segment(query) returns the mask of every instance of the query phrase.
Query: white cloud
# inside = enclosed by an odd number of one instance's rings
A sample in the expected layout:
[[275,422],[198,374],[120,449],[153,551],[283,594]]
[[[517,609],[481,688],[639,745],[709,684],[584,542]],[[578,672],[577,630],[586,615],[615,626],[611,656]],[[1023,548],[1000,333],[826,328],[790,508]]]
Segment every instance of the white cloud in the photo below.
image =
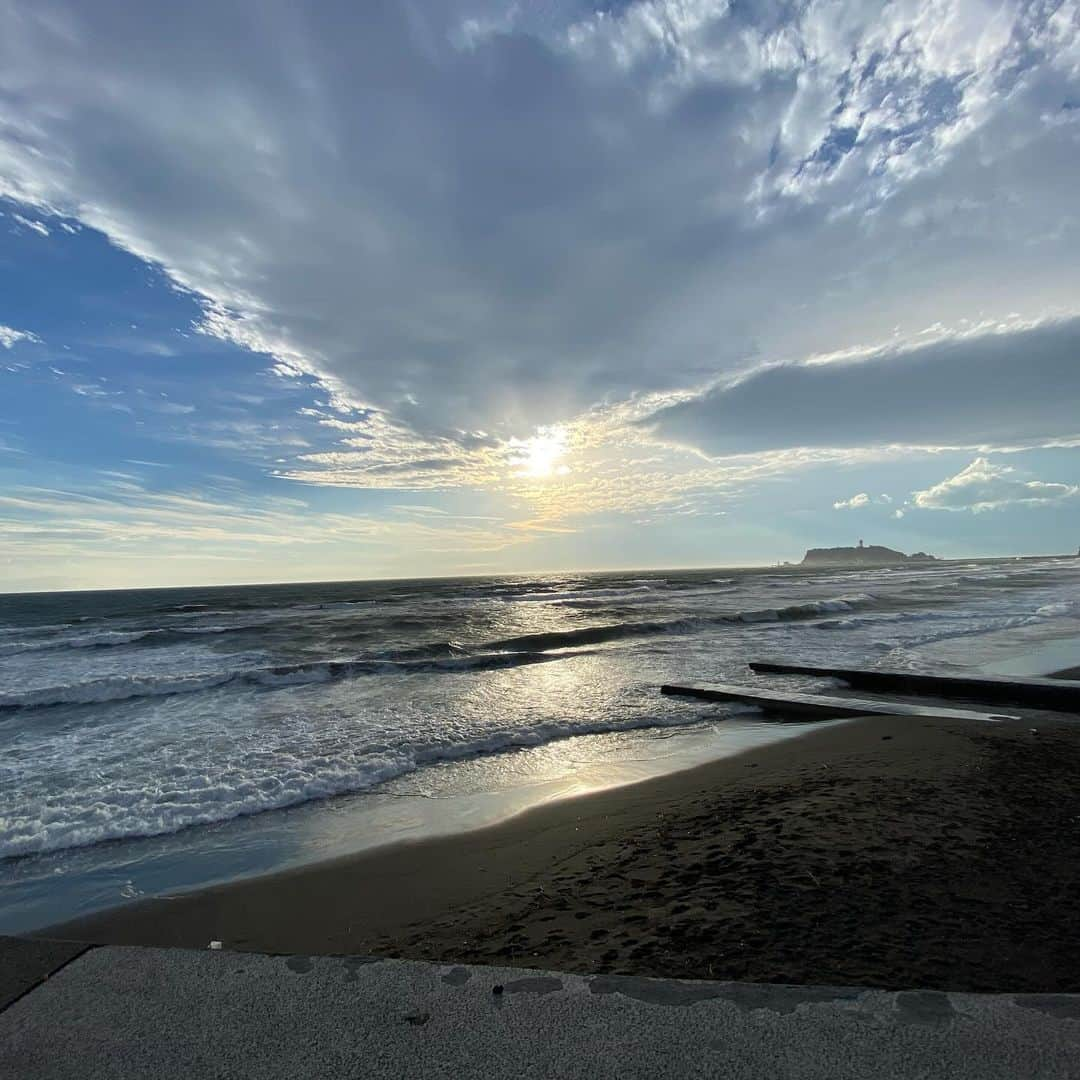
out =
[[893,500],[888,494],[881,494],[873,497],[869,493],[863,492],[846,499],[837,500],[833,504],[833,508],[838,510],[851,509],[858,509],[873,505],[880,506],[890,506]]
[[150,577],[167,580],[167,561],[175,557],[222,558],[245,561],[278,561],[280,570],[295,572],[295,560],[280,552],[295,548],[322,549],[344,563],[361,551],[389,566],[401,552],[436,554],[494,552],[530,541],[530,530],[497,519],[433,518],[420,520],[313,511],[306,503],[288,498],[256,498],[233,491],[169,492],[150,490],[128,474],[104,471],[105,481],[75,489],[24,486],[8,489],[0,497],[0,563],[65,564],[77,560],[158,559],[163,568]]
[[870,505],[871,497],[865,492],[854,495],[848,499],[835,501],[833,504],[834,509],[853,509],[862,508]]
[[13,213],[12,217],[18,224],[44,237],[50,236],[49,230],[41,221],[34,219],[30,219],[17,213]]
[[41,339],[31,332],[18,330],[0,323],[0,345],[7,349],[11,349],[16,343],[20,342],[41,343]]
[[977,512],[998,509],[1013,505],[1037,506],[1059,502],[1064,499],[1075,497],[1080,491],[1080,486],[1061,483],[1050,483],[1034,480],[1023,480],[1015,468],[994,463],[984,457],[979,457],[959,473],[927,489],[913,493],[912,501],[915,506],[924,509]]

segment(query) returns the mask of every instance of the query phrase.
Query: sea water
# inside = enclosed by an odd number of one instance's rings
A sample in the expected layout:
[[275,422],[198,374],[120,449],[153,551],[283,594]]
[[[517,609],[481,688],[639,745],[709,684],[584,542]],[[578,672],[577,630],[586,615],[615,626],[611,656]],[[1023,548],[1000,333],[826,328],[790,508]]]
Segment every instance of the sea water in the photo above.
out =
[[751,709],[659,696],[662,682],[720,680],[807,689],[813,681],[749,674],[747,660],[773,657],[808,663],[942,670],[1024,665],[1014,657],[1080,635],[1080,560],[1004,561],[863,570],[758,569],[503,577],[0,596],[0,932],[26,930],[141,896],[282,868],[399,839],[487,823],[548,799],[667,771],[795,734],[803,727],[766,722]]

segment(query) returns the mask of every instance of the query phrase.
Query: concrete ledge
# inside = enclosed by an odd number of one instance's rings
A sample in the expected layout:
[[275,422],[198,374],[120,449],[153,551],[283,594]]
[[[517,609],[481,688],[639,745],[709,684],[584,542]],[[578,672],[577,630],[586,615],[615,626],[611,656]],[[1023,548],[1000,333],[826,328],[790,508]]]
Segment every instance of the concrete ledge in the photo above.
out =
[[187,1077],[529,1077],[657,1077],[880,1078],[971,1077],[979,1080],[1074,1077],[1080,1056],[1080,995],[996,995],[677,981],[328,957],[279,957],[242,953],[105,947],[90,950],[0,1013],[0,1076],[24,1078]]
[[0,1010],[4,1009],[87,949],[86,945],[75,943],[27,939],[0,936]]

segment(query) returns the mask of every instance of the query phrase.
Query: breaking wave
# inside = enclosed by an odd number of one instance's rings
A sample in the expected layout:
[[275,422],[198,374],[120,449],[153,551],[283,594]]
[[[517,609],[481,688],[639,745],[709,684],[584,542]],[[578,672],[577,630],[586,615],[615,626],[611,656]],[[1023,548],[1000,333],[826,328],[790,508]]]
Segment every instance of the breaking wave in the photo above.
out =
[[487,642],[478,647],[487,650],[509,650],[524,649],[546,651],[577,646],[602,644],[623,639],[666,634],[690,633],[708,626],[789,621],[815,618],[824,614],[846,612],[872,605],[876,600],[871,594],[861,593],[776,608],[752,609],[709,616],[667,620],[634,621],[579,628],[572,630],[534,633]]
[[275,688],[327,682],[359,676],[490,670],[553,661],[582,653],[503,652],[464,655],[424,660],[324,660],[270,667],[163,676],[113,676],[0,696],[0,711],[121,701],[136,698],[171,696],[231,686]]
[[[429,765],[531,748],[576,736],[684,726],[693,720],[681,713],[664,716],[640,715],[577,723],[544,722],[525,728],[501,728],[476,739],[419,742],[398,747],[359,747],[333,759],[309,760],[299,744],[294,754],[281,749],[270,763],[257,755],[232,761],[219,774],[187,771],[147,787],[120,787],[96,793],[90,804],[80,803],[76,792],[70,802],[53,799],[19,808],[8,818],[0,844],[0,858],[18,857],[130,838],[156,836],[341,795],[364,792],[381,783],[407,775]],[[743,712],[747,709],[733,704],[731,712]]]
[[91,633],[67,636],[56,636],[44,639],[9,641],[0,642],[0,656],[19,653],[49,651],[61,649],[84,649],[93,650],[146,645],[163,646],[196,640],[202,637],[264,629],[263,624],[241,624],[175,628],[153,628],[127,631],[111,630],[102,630]]
[[[438,643],[395,658],[329,659],[268,667],[234,669],[178,675],[117,675],[0,695],[0,711],[68,705],[80,705],[192,693],[229,686],[274,688],[363,676],[443,672],[483,671],[553,661],[579,653],[566,651],[625,639],[667,634],[690,633],[711,625],[750,624],[815,618],[828,613],[847,612],[873,604],[875,597],[864,593],[783,607],[733,612],[714,616],[618,623],[517,636],[470,646],[454,642]],[[147,631],[142,635],[188,633],[182,630]],[[230,628],[196,628],[195,633],[224,632]],[[130,643],[140,636],[122,635]]]
[[[0,656],[0,858],[87,847],[108,841],[165,834],[357,792],[440,763],[506,753],[578,736],[655,729],[657,736],[728,713],[726,705],[702,709],[657,697],[656,686],[679,677],[732,677],[766,642],[798,662],[902,664],[906,649],[918,663],[938,662],[935,641],[1037,624],[1033,637],[1076,633],[1070,618],[1080,616],[1080,563],[1057,563],[1043,571],[958,583],[957,571],[972,577],[1001,571],[978,565],[916,575],[849,573],[821,576],[716,571],[629,578],[552,577],[361,585],[352,583],[88,598],[6,601]],[[500,677],[482,673],[562,660],[550,669]]]

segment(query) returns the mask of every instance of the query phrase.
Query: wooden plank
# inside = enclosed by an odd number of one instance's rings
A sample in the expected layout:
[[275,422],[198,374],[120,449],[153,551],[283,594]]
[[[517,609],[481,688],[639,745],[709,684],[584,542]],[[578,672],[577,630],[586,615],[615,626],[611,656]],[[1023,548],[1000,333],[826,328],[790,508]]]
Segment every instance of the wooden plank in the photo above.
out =
[[720,683],[705,686],[668,684],[661,687],[661,694],[685,696],[712,701],[737,701],[756,706],[767,712],[774,712],[792,716],[822,719],[872,715],[898,715],[971,720],[1019,720],[1017,716],[921,705],[901,702],[780,692]]
[[916,696],[929,695],[990,703],[1006,702],[1034,707],[1080,712],[1080,682],[1054,679],[983,675],[947,675],[814,666],[768,661],[755,661],[748,665],[756,673],[797,674],[841,679],[856,688],[897,692]]

